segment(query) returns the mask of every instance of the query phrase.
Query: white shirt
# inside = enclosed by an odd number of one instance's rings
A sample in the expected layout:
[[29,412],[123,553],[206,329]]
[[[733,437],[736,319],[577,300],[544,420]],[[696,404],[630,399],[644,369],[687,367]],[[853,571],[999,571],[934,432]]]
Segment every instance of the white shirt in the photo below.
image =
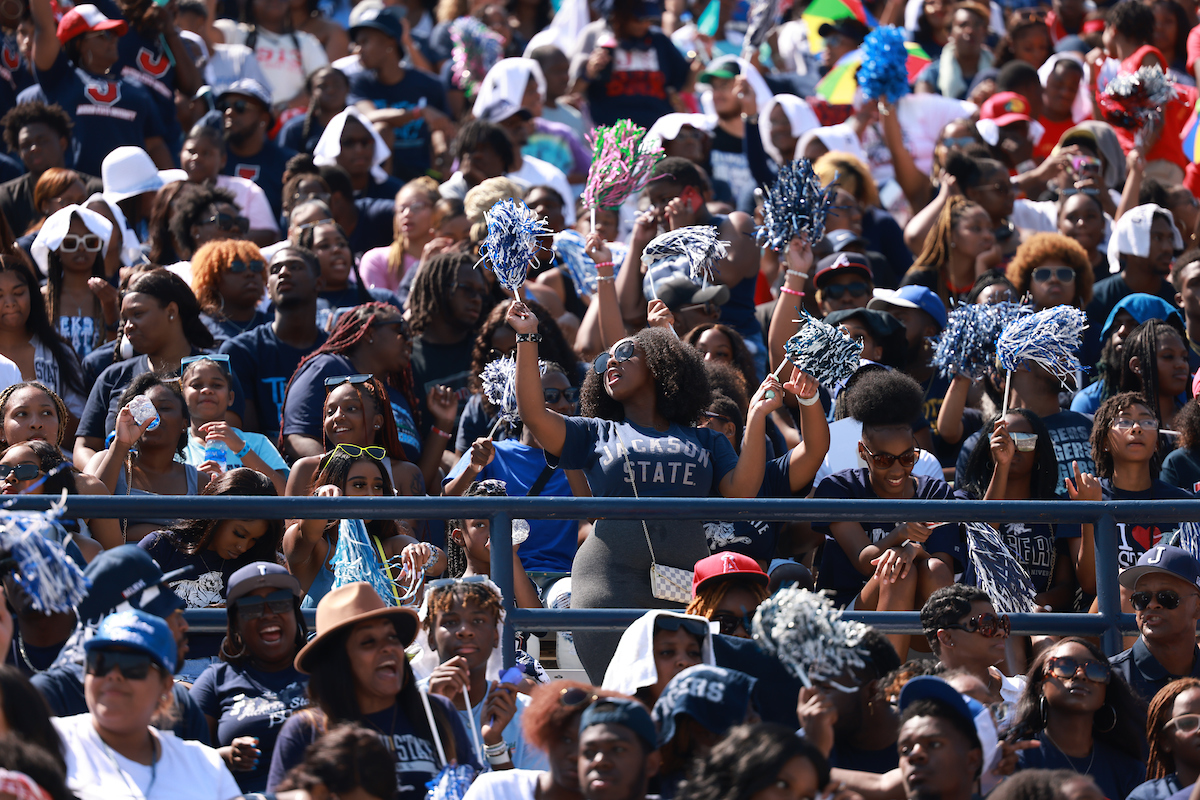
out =
[[522,155],[523,164],[520,170],[509,173],[505,176],[520,184],[525,191],[535,186],[545,185],[555,189],[563,200],[563,212],[567,228],[573,226],[576,220],[574,208],[574,194],[565,175],[561,170],[549,163],[530,156]]
[[485,773],[477,777],[464,796],[462,800],[530,800],[534,798],[537,785],[541,772],[537,770],[512,769]]
[[23,380],[19,367],[11,360],[0,353],[0,391],[8,387],[22,382]]
[[[272,93],[273,104],[284,103],[293,99],[303,91],[306,77],[329,63],[327,54],[317,38],[307,32],[299,31],[293,33],[275,34],[259,26],[255,50],[258,63]],[[248,35],[249,27],[227,19],[218,19],[213,23],[223,34],[227,44],[245,44]],[[299,43],[298,53],[294,41]]]
[[82,800],[230,800],[241,797],[242,793],[217,751],[198,742],[181,740],[169,731],[153,731],[161,746],[161,755],[153,768],[133,762],[114,752],[95,732],[90,713],[51,720],[63,741],[67,771],[67,785]]

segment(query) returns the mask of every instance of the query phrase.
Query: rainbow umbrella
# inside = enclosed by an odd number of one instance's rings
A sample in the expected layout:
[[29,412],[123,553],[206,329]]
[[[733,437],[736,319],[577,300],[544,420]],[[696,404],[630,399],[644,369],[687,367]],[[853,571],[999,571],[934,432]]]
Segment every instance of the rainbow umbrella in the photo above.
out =
[[802,19],[807,25],[811,52],[818,53],[824,50],[824,42],[818,31],[822,24],[832,24],[839,20],[853,18],[870,28],[876,27],[879,23],[860,0],[814,0],[803,14]]
[[[816,93],[834,105],[851,105],[857,86],[856,73],[864,58],[861,49],[856,49],[842,57],[822,80],[816,86]],[[914,83],[917,76],[923,68],[931,63],[931,59],[921,46],[913,42],[904,42],[907,53],[906,70],[909,83]]]
[[1192,163],[1200,163],[1200,148],[1197,147],[1198,129],[1200,129],[1200,102],[1198,102],[1196,113],[1194,113],[1190,121],[1189,126],[1182,142],[1182,148],[1185,154]]

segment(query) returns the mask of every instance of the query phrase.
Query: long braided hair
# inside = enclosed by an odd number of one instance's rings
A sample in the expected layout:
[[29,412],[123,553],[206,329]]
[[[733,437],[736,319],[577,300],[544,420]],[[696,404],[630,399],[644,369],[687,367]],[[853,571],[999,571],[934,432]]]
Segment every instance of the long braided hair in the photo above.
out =
[[1166,777],[1176,771],[1175,754],[1167,748],[1167,743],[1172,734],[1165,728],[1173,716],[1173,709],[1176,699],[1188,690],[1200,688],[1200,679],[1192,677],[1184,677],[1173,680],[1155,694],[1148,706],[1146,734],[1149,748],[1146,764],[1146,777],[1148,781]]
[[[1159,402],[1158,347],[1165,337],[1174,336],[1183,341],[1183,337],[1178,328],[1167,322],[1156,319],[1149,319],[1133,330],[1123,343],[1120,362],[1119,392],[1139,392],[1148,403],[1150,409],[1162,424]],[[1130,360],[1136,356],[1139,360],[1141,372],[1136,374],[1130,366]]]
[[[309,75],[305,82],[306,95],[311,98],[313,95],[315,82],[329,75],[334,74],[340,77],[349,89],[349,81],[346,75],[340,70],[332,66],[326,66],[319,68]],[[313,129],[317,107],[315,102],[310,100],[304,118],[301,134],[301,141],[307,143]]]
[[[398,461],[405,461],[409,460],[399,439],[398,427],[391,409],[385,385],[377,378],[372,378],[363,384],[347,384],[355,391],[363,408],[365,427],[367,419],[378,413],[383,419],[383,425],[376,432],[370,444],[384,447],[389,457]],[[326,454],[334,448],[326,438],[324,425],[322,425],[322,439]],[[332,392],[342,386],[327,387],[326,403]]]
[[914,262],[914,268],[924,269],[937,272],[937,293],[945,303],[949,295],[949,287],[947,278],[952,251],[951,247],[954,229],[966,213],[982,207],[963,196],[951,196],[939,215],[926,238],[924,246]]
[[[408,304],[413,334],[421,333],[436,319],[450,316],[450,297],[458,285],[458,272],[461,267],[473,265],[474,259],[464,251],[442,252],[425,261],[413,281]],[[492,310],[488,307],[489,295],[484,294],[484,306],[481,310],[480,321]]]

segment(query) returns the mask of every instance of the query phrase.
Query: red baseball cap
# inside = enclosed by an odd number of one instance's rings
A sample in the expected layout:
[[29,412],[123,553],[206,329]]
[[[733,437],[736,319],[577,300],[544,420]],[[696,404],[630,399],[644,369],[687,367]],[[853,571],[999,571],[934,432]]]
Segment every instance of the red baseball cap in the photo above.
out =
[[128,29],[128,24],[123,20],[114,20],[109,18],[96,6],[92,4],[85,4],[75,6],[63,16],[58,25],[56,33],[58,40],[63,44],[85,33],[109,30],[114,30],[118,36],[124,36]]
[[730,577],[744,576],[765,586],[769,584],[769,578],[756,561],[752,558],[743,554],[734,552],[719,552],[696,562],[694,571],[692,593],[694,598],[704,585],[713,581]]
[[980,110],[980,120],[993,120],[998,127],[1005,127],[1016,122],[1023,121],[1028,122],[1032,120],[1029,102],[1020,94],[1013,92],[1001,92],[992,96],[984,102]]

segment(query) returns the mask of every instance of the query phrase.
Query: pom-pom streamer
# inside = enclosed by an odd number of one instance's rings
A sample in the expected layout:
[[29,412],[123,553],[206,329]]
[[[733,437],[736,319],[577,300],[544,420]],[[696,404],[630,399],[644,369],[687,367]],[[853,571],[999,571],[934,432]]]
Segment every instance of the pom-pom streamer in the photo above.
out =
[[334,577],[333,588],[360,581],[369,583],[381,598],[392,598],[395,605],[400,605],[394,584],[373,548],[364,523],[359,519],[341,519],[338,528],[338,539],[331,562]]
[[762,44],[765,43],[770,32],[775,26],[778,15],[778,0],[752,0],[747,17],[747,31],[743,42],[742,55],[747,60],[751,60],[757,55]]
[[651,170],[665,154],[660,140],[656,137],[648,137],[646,130],[624,118],[611,126],[599,126],[590,138],[593,156],[582,195],[583,205],[593,211],[592,227],[595,228],[594,212],[596,208],[617,208],[630,196],[645,187],[650,178]]
[[539,237],[551,235],[544,221],[524,203],[510,199],[506,199],[499,202],[485,213],[487,235],[480,249],[482,257],[478,263],[488,263],[502,286],[511,291],[519,301],[518,289],[525,283],[529,266],[540,248]]
[[469,101],[475,97],[480,82],[488,72],[503,56],[503,39],[485,24],[471,15],[455,19],[450,25],[449,33],[452,44],[451,57],[452,64],[450,78],[453,86],[463,91]]
[[787,360],[800,370],[809,374],[826,386],[835,386],[850,377],[858,367],[864,343],[850,338],[839,330],[814,318],[805,311],[800,310],[802,327],[785,344]]
[[572,281],[577,295],[581,298],[593,295],[597,291],[598,275],[595,262],[586,252],[584,236],[573,229],[568,229],[553,235],[553,250],[560,266]]
[[1163,107],[1176,97],[1174,82],[1158,65],[1141,67],[1134,73],[1120,73],[1107,83],[1104,90],[1098,98],[1105,120],[1117,127],[1139,130],[1152,120],[1161,117]]
[[880,26],[869,33],[861,46],[862,62],[858,69],[856,80],[866,98],[884,99],[893,104],[910,92],[907,65],[909,55],[903,30],[895,26]]
[[63,512],[65,501],[65,497],[43,513],[6,511],[0,525],[0,550],[7,554],[4,563],[13,569],[16,582],[31,599],[33,608],[44,613],[64,613],[73,611],[86,595],[90,583],[76,564],[65,554],[62,543],[66,538],[66,532],[57,521]]
[[970,522],[966,524],[968,554],[975,571],[977,584],[990,598],[998,613],[1028,613],[1034,610],[1035,588],[1026,569],[1015,557],[998,531],[988,523]]
[[765,193],[763,208],[763,224],[757,228],[756,239],[759,246],[766,246],[778,253],[784,252],[793,238],[805,238],[814,245],[824,236],[826,214],[832,202],[835,189],[823,187],[809,160],[800,159],[783,165],[775,182]]
[[1032,314],[1032,310],[1025,306],[1009,302],[992,304],[959,304],[951,313],[946,327],[936,340],[932,364],[944,378],[949,379],[962,374],[978,380],[994,367],[997,343],[1005,325],[1022,315]]
[[[484,398],[496,408],[497,418],[487,438],[493,438],[502,424],[512,429],[521,422],[517,405],[516,382],[516,363],[514,357],[503,356],[488,363],[483,369],[480,375]],[[547,362],[539,359],[539,371],[544,376]]]
[[1083,332],[1087,327],[1087,316],[1083,311],[1072,306],[1060,305],[1032,314],[1018,316],[1005,325],[997,342],[997,356],[1001,367],[1010,371],[1029,367],[1032,363],[1040,365],[1056,377],[1065,386],[1068,378],[1082,368],[1076,354],[1081,344]]
[[[832,601],[821,592],[816,593],[788,586],[760,604],[753,618],[753,638],[767,654],[780,660],[789,671],[807,687],[838,676],[851,669],[865,666],[864,651],[860,645],[868,629],[864,624],[843,619],[840,610],[835,609]],[[837,688],[849,692],[855,688],[832,684]]]
[[660,235],[651,240],[643,250],[642,260],[645,265],[650,266],[664,258],[674,256],[682,256],[688,260],[691,280],[706,285],[714,280],[713,270],[716,262],[726,257],[730,243],[719,239],[717,228],[710,225],[696,225],[676,229]]

